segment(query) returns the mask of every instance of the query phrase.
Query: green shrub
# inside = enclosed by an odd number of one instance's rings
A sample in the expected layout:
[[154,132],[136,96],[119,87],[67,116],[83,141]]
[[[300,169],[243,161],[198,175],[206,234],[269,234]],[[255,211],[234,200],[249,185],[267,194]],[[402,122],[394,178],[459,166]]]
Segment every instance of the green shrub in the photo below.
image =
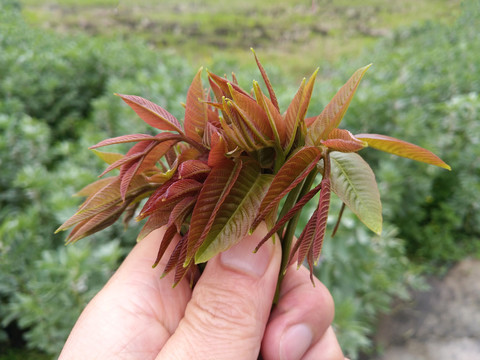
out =
[[87,116],[90,110],[91,100],[102,93],[107,75],[106,69],[100,59],[100,48],[93,47],[94,43],[85,38],[62,37],[58,35],[32,29],[24,23],[19,11],[10,11],[8,9],[0,13],[0,51],[2,55],[0,59],[0,99],[7,101],[18,100],[22,105],[22,111],[32,117],[43,120],[52,128],[53,140],[66,137],[74,138],[78,136],[79,125]]
[[101,246],[93,246],[88,242],[68,247],[61,247],[56,250],[43,250],[40,259],[34,261],[30,269],[29,280],[22,291],[14,294],[13,299],[3,311],[6,315],[2,320],[4,326],[13,320],[17,321],[20,327],[27,329],[25,337],[29,348],[36,348],[50,354],[58,354],[66,340],[68,334],[83,308],[87,303],[101,288],[112,274],[112,270],[117,264],[122,252],[117,241],[104,242]]
[[[361,63],[374,62],[345,118],[345,126],[361,132],[376,132],[396,136],[431,150],[452,166],[452,171],[448,172],[400,159],[392,159],[375,151],[363,150],[378,178],[385,219],[399,228],[399,237],[405,239],[408,253],[419,261],[437,264],[453,261],[473,252],[479,252],[480,223],[478,219],[478,206],[480,199],[477,182],[480,177],[478,140],[480,112],[478,106],[478,95],[480,91],[480,63],[477,58],[480,51],[480,38],[477,30],[480,26],[480,4],[475,1],[466,1],[463,16],[452,26],[430,23],[413,28],[400,30],[390,39],[381,43],[375,50],[362,56]],[[352,64],[348,64],[348,70],[352,68]]]

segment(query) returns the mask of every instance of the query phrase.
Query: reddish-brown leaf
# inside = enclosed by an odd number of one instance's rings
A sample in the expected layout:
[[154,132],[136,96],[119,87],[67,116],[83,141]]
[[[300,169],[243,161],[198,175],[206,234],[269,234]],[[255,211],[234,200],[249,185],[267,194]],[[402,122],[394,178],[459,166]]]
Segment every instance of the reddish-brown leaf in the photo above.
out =
[[329,208],[330,204],[330,198],[331,190],[330,179],[327,174],[323,179],[321,183],[321,188],[318,207],[316,224],[316,228],[315,235],[313,243],[313,257],[314,261],[318,261],[322,247],[326,229],[328,217]]
[[74,228],[66,239],[66,243],[69,244],[77,241],[80,239],[90,235],[99,231],[113,224],[121,215],[128,205],[125,201],[124,203],[114,204],[93,216],[90,217],[81,222]]
[[290,252],[290,258],[289,263],[293,263],[294,256],[297,254],[297,268],[300,268],[307,255],[308,251],[312,246],[313,240],[315,236],[315,232],[317,219],[317,210],[315,210]]
[[255,59],[256,62],[261,74],[266,86],[270,96],[270,99],[272,103],[279,112],[280,112],[280,110],[278,102],[273,88],[266,72],[264,68],[260,62],[254,50],[252,49],[251,49],[254,55]]
[[[166,276],[170,271],[177,267],[178,263],[182,266],[184,265],[182,259],[181,261],[180,254],[181,256],[183,246],[187,243],[187,236],[183,236],[178,242],[175,247],[165,267],[163,272],[162,277]],[[173,231],[175,231],[175,226],[171,226],[172,231],[172,233],[171,237],[167,238],[169,244],[171,240],[175,234]],[[157,256],[158,262],[161,258],[161,255],[160,257]]]
[[195,253],[209,232],[218,211],[225,200],[239,175],[242,165],[241,161],[234,162],[226,158],[211,170],[200,192],[192,214],[188,238],[187,261],[193,259]]
[[106,139],[90,147],[89,149],[94,149],[105,146],[124,143],[135,142],[150,140],[156,140],[156,137],[152,135],[142,134],[129,134],[131,135],[126,135],[112,138]]
[[184,198],[177,203],[171,212],[168,221],[167,226],[175,225],[178,233],[180,233],[181,227],[184,222],[186,218],[192,211],[196,201],[197,197],[194,196]]
[[330,133],[327,140],[322,140],[321,143],[322,144],[330,149],[335,151],[346,152],[356,152],[368,146],[367,142],[360,140],[355,137],[347,130],[335,128]]
[[207,165],[211,168],[218,166],[226,157],[225,155],[227,151],[227,147],[225,142],[223,138],[218,132],[212,132],[211,139],[210,138],[211,144],[211,148],[209,153]]
[[[151,214],[148,218],[146,222],[140,232],[137,238],[137,242],[142,240],[153,231],[167,224],[171,211],[172,210],[163,210],[161,209]],[[162,247],[163,241],[161,245]]]
[[276,175],[259,209],[258,215],[252,227],[255,228],[270,212],[280,202],[283,197],[302,181],[315,167],[322,155],[322,151],[315,147],[305,147],[301,149],[288,159]]
[[[166,228],[166,229],[159,248],[156,259],[152,267],[156,267],[160,261],[168,247],[177,233],[176,228],[174,225],[172,225]],[[170,259],[172,259],[172,255],[174,257],[177,255],[172,254]],[[175,254],[175,249],[174,252]],[[167,265],[168,267],[168,262]]]
[[133,164],[137,160],[145,156],[146,153],[153,148],[157,141],[141,141],[133,146],[127,153],[124,157],[110,165],[98,176],[101,177],[114,169],[121,167],[125,165]]
[[144,205],[140,213],[137,217],[137,220],[141,220],[147,216],[160,209],[158,205],[167,189],[172,184],[177,180],[175,175],[172,179],[168,180],[162,185],[155,190],[150,196]]
[[193,80],[187,94],[184,127],[186,136],[195,141],[201,144],[204,131],[208,118],[207,109],[207,105],[205,102],[203,85],[201,80],[202,68],[199,69]]
[[192,159],[193,160],[188,160],[181,163],[178,168],[178,172],[179,178],[192,179],[199,181],[204,181],[209,172],[211,168],[205,162],[200,160]]
[[290,151],[297,132],[297,128],[304,122],[305,117],[310,101],[318,69],[313,74],[305,86],[305,78],[302,82],[294,98],[287,109],[285,116],[286,139],[287,143],[285,150],[286,154]]
[[[211,81],[209,82],[214,82],[217,86],[216,88],[212,86],[212,89],[218,101],[220,102],[223,96],[224,96],[231,99],[232,97],[230,93],[229,87],[228,84],[232,84],[230,85],[236,90],[242,93],[247,96],[251,96],[249,94],[245,92],[242,88],[233,82],[231,82],[227,79],[219,76],[212,73],[207,70],[209,78]],[[218,89],[220,89],[222,93],[222,94],[218,93]]]
[[170,202],[173,200],[186,197],[186,196],[190,196],[194,193],[198,192],[202,188],[203,184],[195,180],[191,179],[180,179],[171,184],[162,196],[161,201],[166,202]]
[[122,198],[124,198],[130,187],[132,181],[135,176],[153,167],[157,162],[176,142],[174,139],[169,141],[165,141],[158,144],[154,143],[150,146],[145,149],[143,156],[133,161],[122,166],[120,173],[121,182],[120,189]]
[[235,107],[247,125],[251,130],[260,140],[264,142],[269,140],[273,141],[273,132],[268,123],[267,114],[257,102],[249,96],[246,96],[232,88],[231,91]]
[[114,177],[110,177],[98,179],[98,180],[86,186],[76,193],[74,196],[82,196],[89,197],[91,196],[106,186],[114,181],[116,181],[118,177],[116,176]]
[[367,142],[370,147],[396,155],[414,160],[441,167],[451,171],[451,167],[430,151],[416,145],[388,136],[376,134],[359,134],[355,137],[366,142]]
[[180,124],[176,118],[166,110],[154,103],[139,96],[116,94],[120,97],[137,113],[139,117],[151,126],[160,130],[173,131],[183,134],[183,131]]
[[371,65],[364,66],[366,67],[358,69],[346,83],[340,89],[330,102],[316,119],[310,128],[309,134],[310,140],[313,144],[318,144],[320,140],[325,140],[333,129],[339,125],[352,99],[359,84],[365,73]]
[[275,233],[286,224],[286,222],[292,218],[296,213],[302,209],[304,205],[316,195],[321,188],[321,184],[319,184],[302,197],[281,219],[277,222],[258,244],[255,250],[256,251]]
[[278,110],[267,96],[264,95],[258,83],[254,81],[253,84],[255,94],[257,103],[260,105],[265,112],[269,121],[270,126],[273,132],[275,142],[281,147],[282,147],[285,142],[286,138],[286,131],[284,119]]

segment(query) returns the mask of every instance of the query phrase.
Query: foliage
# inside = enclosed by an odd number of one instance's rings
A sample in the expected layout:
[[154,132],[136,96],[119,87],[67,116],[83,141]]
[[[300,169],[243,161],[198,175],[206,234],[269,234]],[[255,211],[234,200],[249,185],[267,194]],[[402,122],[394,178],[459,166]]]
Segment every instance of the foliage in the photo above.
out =
[[336,312],[334,324],[335,330],[346,356],[353,359],[358,358],[358,352],[367,352],[371,355],[375,350],[371,342],[371,338],[378,313],[389,313],[392,298],[409,299],[409,288],[420,288],[423,284],[416,275],[405,253],[403,241],[397,238],[397,230],[390,225],[386,224],[381,236],[371,236],[364,227],[360,227],[351,214],[345,214],[340,228],[334,239],[325,243],[320,263],[315,272],[316,276],[331,290],[336,306]]
[[79,136],[80,125],[90,110],[91,100],[102,92],[106,79],[106,71],[99,59],[98,49],[91,47],[92,43],[81,38],[75,39],[48,35],[42,32],[31,31],[21,18],[18,12],[10,11],[4,11],[0,16],[0,46],[2,53],[0,60],[0,98],[10,101],[16,101],[21,106],[20,111],[34,118],[40,118],[51,127],[52,139],[69,137],[74,138]]
[[[158,263],[175,235],[179,233],[181,237],[164,270],[164,275],[175,269],[175,285],[188,273],[193,265],[205,262],[220,252],[227,250],[265,219],[270,222],[271,230],[258,245],[256,250],[277,231],[282,243],[283,257],[280,279],[288,265],[297,256],[299,267],[306,259],[313,274],[313,263],[319,259],[325,233],[332,190],[373,232],[381,233],[382,220],[380,199],[373,172],[356,152],[368,146],[394,154],[446,168],[451,168],[427,149],[387,136],[375,134],[360,134],[356,136],[338,127],[368,66],[358,69],[318,116],[305,120],[317,72],[306,82],[305,78],[291,103],[282,116],[275,93],[266,73],[255,54],[256,61],[269,95],[265,95],[254,80],[252,96],[239,86],[234,73],[231,81],[208,72],[210,90],[204,90],[201,78],[202,69],[197,72],[187,93],[183,125],[167,110],[139,96],[119,95],[147,124],[162,131],[156,135],[140,134],[125,135],[104,140],[90,148],[109,165],[102,175],[119,168],[119,175],[103,178],[87,186],[78,193],[87,198],[77,212],[56,231],[74,227],[66,241],[73,242],[111,226],[124,212],[127,219],[132,218],[142,199],[148,199],[136,219],[148,218],[140,234],[139,239],[161,226],[167,226],[154,266]],[[291,245],[300,210],[318,192],[318,206],[293,247]],[[135,143],[126,154],[99,152],[96,148],[123,143]],[[315,177],[320,173],[322,181],[311,190]],[[280,202],[289,193],[276,220]],[[283,235],[284,224],[288,228]]]
[[[2,312],[4,312],[3,325],[8,324],[11,320],[16,319],[20,327],[29,329],[25,337],[29,347],[39,349],[48,353],[55,354],[62,348],[69,330],[78,317],[83,306],[97,293],[112,274],[111,269],[117,264],[121,254],[118,242],[110,242],[96,247],[94,252],[90,243],[86,243],[77,247],[59,248],[55,250],[43,250],[40,259],[35,261],[31,269],[30,278],[22,292],[15,293],[14,298]],[[67,313],[58,309],[70,309]]]

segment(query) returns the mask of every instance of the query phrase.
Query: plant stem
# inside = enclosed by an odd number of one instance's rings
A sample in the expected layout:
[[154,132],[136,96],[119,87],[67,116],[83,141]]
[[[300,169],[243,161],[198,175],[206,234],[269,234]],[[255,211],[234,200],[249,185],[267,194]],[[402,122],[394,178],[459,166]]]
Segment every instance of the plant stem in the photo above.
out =
[[[281,239],[282,251],[282,257],[281,264],[276,291],[273,302],[274,304],[278,303],[281,285],[287,268],[290,256],[290,252],[295,232],[301,213],[299,210],[288,222],[286,229],[282,236],[283,228],[279,230],[279,238]],[[280,213],[280,218],[295,205],[297,201],[303,197],[310,189],[317,175],[318,171],[315,169],[306,177],[302,185],[300,185],[293,190],[289,195]]]

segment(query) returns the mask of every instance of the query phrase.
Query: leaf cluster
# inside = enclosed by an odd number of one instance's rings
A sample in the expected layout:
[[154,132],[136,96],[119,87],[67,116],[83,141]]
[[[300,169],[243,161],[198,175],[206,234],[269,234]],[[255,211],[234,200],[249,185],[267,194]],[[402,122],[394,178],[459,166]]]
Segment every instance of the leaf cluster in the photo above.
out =
[[[286,110],[282,114],[273,86],[254,52],[256,62],[268,93],[264,93],[255,80],[250,92],[241,88],[234,74],[231,81],[208,71],[209,89],[204,88],[201,77],[202,69],[197,72],[187,93],[183,126],[175,116],[160,106],[139,96],[119,95],[147,124],[161,131],[157,135],[140,134],[124,135],[102,141],[92,147],[96,154],[109,165],[101,176],[115,169],[119,170],[119,175],[100,179],[77,193],[87,198],[78,211],[56,231],[74,227],[66,242],[73,242],[110,226],[124,213],[126,222],[133,217],[142,200],[147,199],[136,219],[148,218],[140,234],[139,240],[160,226],[167,226],[154,266],[158,263],[176,234],[181,237],[164,270],[164,275],[175,269],[175,285],[187,274],[194,264],[202,263],[232,246],[262,221],[267,221],[271,230],[258,245],[257,249],[275,233],[287,226],[287,235],[280,236],[284,245],[283,271],[295,258],[300,266],[306,259],[312,269],[320,254],[325,233],[332,190],[373,232],[381,233],[382,219],[380,197],[373,172],[356,152],[368,146],[397,155],[449,169],[448,165],[430,151],[389,136],[374,134],[359,134],[355,136],[347,130],[338,128],[363,77],[370,65],[361,68],[352,75],[318,116],[306,118],[317,73],[304,80]],[[291,249],[292,231],[302,207],[319,192],[318,207]],[[101,152],[96,148],[123,143],[135,143],[126,154]],[[317,174],[321,174],[322,181],[311,189]],[[280,202],[289,194],[280,210]]]

